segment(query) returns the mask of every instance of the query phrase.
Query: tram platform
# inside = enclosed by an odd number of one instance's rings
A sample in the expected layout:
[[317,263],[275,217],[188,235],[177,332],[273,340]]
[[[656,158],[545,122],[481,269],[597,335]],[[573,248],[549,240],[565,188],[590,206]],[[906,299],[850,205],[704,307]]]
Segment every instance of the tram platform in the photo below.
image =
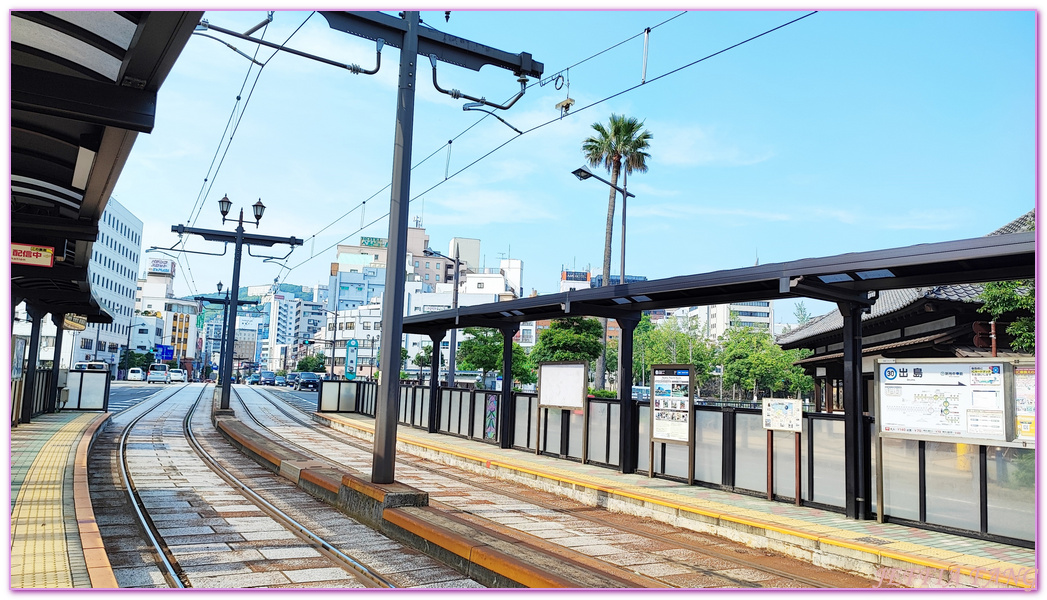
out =
[[[773,550],[823,566],[858,573],[908,587],[1037,588],[1035,550],[893,524],[850,520],[840,514],[634,474],[624,475],[613,470],[496,447],[475,441],[434,434],[400,425],[396,451],[554,492],[590,504],[740,541],[752,547]],[[11,588],[118,588],[95,521],[87,484],[87,456],[91,443],[111,416],[105,412],[64,412],[40,416],[11,430]],[[315,421],[365,440],[373,438],[374,420],[358,414],[313,414]]]
[[91,443],[110,417],[109,413],[69,411],[43,415],[10,430],[11,516],[11,563],[10,585],[11,589],[34,588],[119,588],[95,520],[88,487],[87,458]]
[[[606,468],[514,450],[503,449],[482,442],[427,432],[401,425],[397,429],[397,450],[495,478],[507,479],[593,505],[739,541],[755,548],[766,548],[822,566],[860,574],[907,587],[948,587],[1037,589],[1035,550],[891,523],[849,519],[838,513],[763,499],[640,474],[623,474]],[[362,415],[345,413],[314,413],[313,419],[335,429],[368,440],[373,439],[374,419]]]

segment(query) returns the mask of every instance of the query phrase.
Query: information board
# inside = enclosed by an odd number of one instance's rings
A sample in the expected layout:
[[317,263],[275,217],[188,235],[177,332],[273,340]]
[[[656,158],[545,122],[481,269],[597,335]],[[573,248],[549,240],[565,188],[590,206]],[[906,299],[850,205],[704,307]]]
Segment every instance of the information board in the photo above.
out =
[[802,432],[802,401],[798,399],[776,398],[763,398],[762,415],[764,429],[797,432]]
[[886,437],[953,438],[958,441],[969,440],[1007,441],[1007,428],[1004,364],[1000,362],[958,362],[883,362],[877,361],[879,408],[876,418],[881,434]]
[[584,407],[588,386],[587,363],[579,361],[573,362],[552,362],[540,364],[539,369],[538,392],[538,401],[540,406],[580,409]]
[[1015,365],[1013,369],[1015,412],[1015,440],[1031,443],[1035,441],[1035,407],[1035,365]]
[[691,424],[693,409],[692,369],[685,366],[655,366],[652,371],[651,388],[651,441],[668,441],[690,443]]

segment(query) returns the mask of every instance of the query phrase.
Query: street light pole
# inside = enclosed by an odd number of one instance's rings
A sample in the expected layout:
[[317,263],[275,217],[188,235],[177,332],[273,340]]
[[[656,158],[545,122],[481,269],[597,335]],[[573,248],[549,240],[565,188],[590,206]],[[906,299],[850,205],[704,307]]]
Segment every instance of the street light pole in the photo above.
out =
[[130,365],[130,345],[132,330],[135,326],[140,325],[147,325],[143,322],[141,323],[136,323],[129,325],[127,340],[125,351],[124,363],[126,368],[125,371],[125,379],[126,381],[129,375]]
[[[453,259],[435,251],[430,248],[426,248],[422,253],[441,257],[445,259],[454,261],[454,286],[452,292],[452,310],[457,312],[458,304],[460,264],[459,253],[459,247],[457,243],[455,245],[455,255]],[[447,387],[454,387],[456,374],[455,369],[456,335],[457,329],[451,328],[449,339],[449,363],[447,375]]]
[[[172,226],[172,231],[181,234],[186,233],[200,235],[208,241],[234,242],[235,246],[232,281],[229,300],[231,309],[227,310],[226,327],[226,343],[229,351],[222,355],[223,370],[226,375],[222,382],[220,408],[226,410],[230,408],[230,381],[232,372],[236,321],[242,248],[245,243],[251,245],[272,246],[276,244],[287,244],[293,247],[302,244],[302,240],[293,237],[285,238],[257,235],[245,235],[243,224],[243,210],[241,207],[237,227],[234,234],[223,231],[193,228],[182,225]],[[218,203],[224,224],[232,204],[226,195]],[[264,213],[265,208],[260,199],[252,207],[257,227]],[[232,292],[237,292],[235,297]]]

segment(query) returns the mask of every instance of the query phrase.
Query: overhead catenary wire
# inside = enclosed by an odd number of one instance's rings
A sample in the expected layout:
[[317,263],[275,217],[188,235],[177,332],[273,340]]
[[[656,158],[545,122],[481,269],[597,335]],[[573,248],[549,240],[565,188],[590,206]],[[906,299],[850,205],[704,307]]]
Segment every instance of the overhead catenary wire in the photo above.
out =
[[[764,31],[676,68],[635,85],[624,88],[619,91],[573,110],[571,116],[600,105],[622,95],[670,76],[798,22],[817,13],[815,10]],[[412,197],[411,202],[436,189],[523,136],[563,120],[558,117],[524,130],[523,133],[508,139],[459,169]],[[362,231],[389,216],[389,211],[351,233],[350,233],[313,256],[291,267],[286,267],[285,277],[298,268]],[[625,40],[559,71],[562,72],[575,67],[629,41],[644,35],[648,28]],[[453,138],[448,143],[458,139],[486,118],[486,114]],[[412,171],[448,146],[445,143],[424,159],[412,167]],[[653,29],[677,18],[686,13],[681,13],[649,29]],[[389,188],[391,184],[387,185],[367,199],[370,200],[383,191]],[[355,207],[350,212],[366,203],[366,199]],[[531,86],[540,84],[536,81]]]

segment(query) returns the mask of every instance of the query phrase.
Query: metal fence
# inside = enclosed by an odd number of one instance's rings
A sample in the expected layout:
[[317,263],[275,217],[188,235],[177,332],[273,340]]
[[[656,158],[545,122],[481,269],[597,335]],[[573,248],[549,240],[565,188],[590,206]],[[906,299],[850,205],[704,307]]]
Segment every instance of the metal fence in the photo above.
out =
[[[1033,544],[1035,530],[1035,450],[893,439],[883,439],[885,516],[890,520],[1025,546]],[[650,403],[643,402],[638,405],[639,440],[637,463],[639,473],[687,481],[690,459],[694,462],[694,484],[750,495],[767,496],[768,437],[758,408],[702,404],[695,407],[693,458],[686,445],[655,443],[653,475],[650,471]],[[586,410],[540,407],[534,393],[512,394],[512,449],[616,469],[620,464],[620,402],[616,399],[588,398]],[[795,433],[777,431],[772,434],[771,492],[774,499],[793,502],[798,487],[803,504],[843,513],[845,505],[844,414],[805,412],[799,447],[799,482],[796,477]],[[500,391],[439,388],[436,431],[443,434],[497,445]],[[375,416],[376,382],[333,381],[323,383],[317,408],[322,412],[352,412]],[[421,429],[428,428],[430,387],[401,385],[398,423]],[[863,419],[873,445],[876,441],[876,427],[871,417]],[[870,490],[876,489],[875,452],[872,457]]]

